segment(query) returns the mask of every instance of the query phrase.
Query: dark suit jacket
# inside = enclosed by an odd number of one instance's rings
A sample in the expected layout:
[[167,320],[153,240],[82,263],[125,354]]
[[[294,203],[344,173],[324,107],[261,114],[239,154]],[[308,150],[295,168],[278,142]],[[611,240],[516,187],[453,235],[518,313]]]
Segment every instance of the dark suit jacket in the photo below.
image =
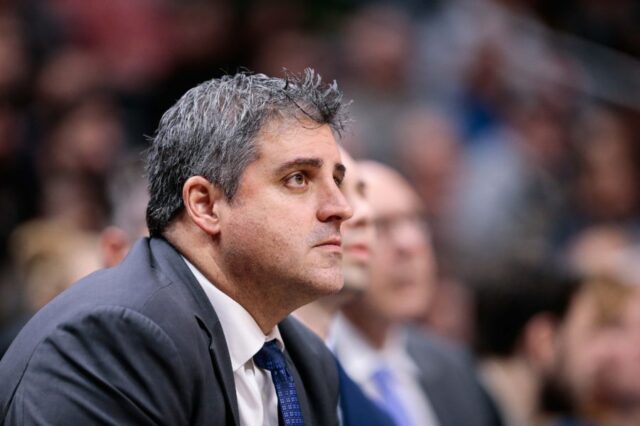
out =
[[428,397],[441,426],[496,426],[501,425],[501,421],[487,396],[478,379],[472,361],[466,352],[444,340],[435,336],[425,336],[425,331],[409,328],[408,352],[420,370],[419,380],[422,388]]
[[368,398],[357,384],[350,378],[337,359],[340,394],[340,404],[343,426],[358,426],[362,425],[371,426],[394,426],[395,424],[388,414],[376,405],[373,401]]
[[[238,425],[238,410],[231,363],[221,325],[204,292],[176,250],[164,240],[152,238],[139,241],[120,266],[92,274],[63,293],[37,313],[20,333],[0,363],[0,422],[9,425],[48,424],[73,425],[101,424],[124,425],[164,424],[169,425]],[[338,382],[335,361],[323,342],[293,319],[287,318],[279,326],[286,348],[286,356],[296,383],[306,425],[337,425]]]

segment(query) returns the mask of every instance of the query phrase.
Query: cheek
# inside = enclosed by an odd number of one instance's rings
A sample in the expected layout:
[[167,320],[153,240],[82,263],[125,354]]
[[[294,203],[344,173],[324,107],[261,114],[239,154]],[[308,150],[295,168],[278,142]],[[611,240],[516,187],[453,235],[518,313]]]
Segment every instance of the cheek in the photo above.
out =
[[245,213],[245,220],[244,225],[251,233],[256,234],[260,232],[265,239],[270,238],[285,242],[289,241],[294,242],[300,241],[306,243],[309,238],[310,224],[314,222],[315,218],[314,210],[310,207],[308,202],[303,203],[301,199],[293,199],[276,195],[265,196],[264,199],[257,200],[252,206],[249,211]]
[[231,252],[243,252],[248,254],[269,251],[273,251],[279,243],[274,237],[269,218],[262,214],[261,210],[249,212],[243,210],[232,212],[232,216],[230,221],[226,223],[221,235],[221,242],[225,250]]
[[251,261],[274,265],[296,262],[304,254],[304,250],[311,238],[303,220],[292,215],[294,208],[285,209],[282,202],[277,208],[271,203],[253,203],[253,204],[231,212],[229,221],[225,224],[227,229],[226,249],[244,253],[248,257],[255,256]]
[[376,241],[373,247],[371,255],[371,271],[377,275],[384,276],[388,274],[393,268],[393,256],[391,251],[385,243],[381,241]]
[[575,382],[586,391],[591,390],[602,380],[603,374],[608,374],[611,358],[611,348],[610,343],[606,337],[594,335],[589,340],[582,341],[581,344],[575,345],[571,348],[572,359],[568,359],[569,363],[568,367],[572,373]]

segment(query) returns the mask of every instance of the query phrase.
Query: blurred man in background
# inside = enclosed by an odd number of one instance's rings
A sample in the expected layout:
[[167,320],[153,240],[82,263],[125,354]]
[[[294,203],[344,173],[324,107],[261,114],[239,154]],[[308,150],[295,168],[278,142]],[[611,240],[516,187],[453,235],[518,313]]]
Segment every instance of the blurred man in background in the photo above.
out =
[[586,424],[613,426],[634,426],[640,423],[640,319],[640,290],[635,283],[631,284],[615,276],[600,276],[588,277],[570,310],[560,335],[561,349],[559,363],[556,373],[566,384],[564,391],[571,399],[574,416],[586,420]]
[[471,366],[463,353],[433,337],[425,338],[423,332],[407,326],[408,322],[421,316],[428,306],[435,265],[418,197],[405,180],[395,171],[383,165],[369,162],[359,164],[370,189],[370,197],[378,238],[372,251],[370,284],[362,296],[354,299],[345,306],[333,329],[333,337],[335,352],[347,371],[369,396],[380,402],[399,425],[490,425],[493,420]]
[[348,301],[361,294],[366,288],[370,280],[370,264],[371,252],[375,242],[375,233],[371,208],[367,199],[368,187],[360,172],[359,167],[353,159],[345,150],[341,149],[342,161],[348,171],[342,184],[342,189],[355,214],[341,226],[342,244],[344,249],[343,264],[344,286],[339,293],[322,298],[302,307],[295,312],[298,317],[318,335],[330,343],[330,333],[331,323],[341,307]]
[[[534,267],[522,263],[483,274],[477,272],[479,277],[472,284],[475,289],[475,348],[480,358],[479,368],[484,382],[494,399],[505,426],[522,426],[540,424],[548,416],[569,416],[573,414],[574,408],[564,365],[567,345],[564,336],[573,314],[581,283],[578,279],[563,273],[549,265]],[[581,350],[577,347],[570,350]]]
[[[371,252],[375,243],[375,235],[371,207],[367,199],[368,187],[361,174],[358,166],[351,156],[341,148],[342,161],[348,171],[342,183],[342,190],[353,209],[353,216],[342,224],[341,231],[344,250],[343,263],[344,287],[339,293],[322,298],[302,307],[295,312],[296,317],[322,338],[331,347],[332,343],[331,328],[332,322],[341,307],[350,300],[361,295],[370,282]],[[359,386],[346,374],[338,362],[340,386],[340,402],[341,424],[345,426],[356,426],[364,424],[371,426],[389,426],[394,424],[391,418],[363,393]]]
[[598,425],[617,426],[636,426],[640,421],[640,287],[640,249],[634,237],[633,228],[609,224],[586,228],[574,238],[567,250],[567,257],[572,266],[588,277],[566,326],[565,365],[564,370],[569,382],[577,413]]

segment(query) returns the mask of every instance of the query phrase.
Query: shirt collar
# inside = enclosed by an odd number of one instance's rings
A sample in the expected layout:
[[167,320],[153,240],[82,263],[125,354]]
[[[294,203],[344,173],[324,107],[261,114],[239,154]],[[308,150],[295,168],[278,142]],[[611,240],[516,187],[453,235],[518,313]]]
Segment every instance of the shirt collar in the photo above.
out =
[[419,370],[406,351],[408,335],[403,327],[394,327],[389,333],[382,348],[378,349],[371,346],[366,339],[344,315],[340,313],[335,318],[331,326],[328,340],[344,367],[356,381],[361,380],[366,381],[379,369],[386,366],[403,370],[411,374],[416,374]]
[[240,368],[248,361],[261,349],[265,342],[275,339],[280,349],[284,350],[284,344],[278,326],[274,327],[266,336],[262,331],[252,316],[245,308],[219,289],[210,281],[193,265],[183,256],[185,262],[203,289],[214,309],[220,321],[229,352],[232,366],[234,372]]
[[357,382],[367,381],[383,362],[380,355],[365,339],[362,335],[340,312],[336,317],[330,329],[330,340],[334,350],[344,367]]

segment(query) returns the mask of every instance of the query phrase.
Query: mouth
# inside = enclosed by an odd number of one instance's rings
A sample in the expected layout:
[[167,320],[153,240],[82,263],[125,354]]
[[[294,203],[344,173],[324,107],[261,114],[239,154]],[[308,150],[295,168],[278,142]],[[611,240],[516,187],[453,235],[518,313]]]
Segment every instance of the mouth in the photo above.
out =
[[316,248],[320,248],[329,250],[342,252],[342,242],[340,237],[339,236],[335,236],[327,239],[319,243],[314,246]]
[[367,244],[359,243],[354,243],[352,244],[345,245],[344,250],[346,255],[353,258],[364,262],[369,261],[371,253],[369,246]]

